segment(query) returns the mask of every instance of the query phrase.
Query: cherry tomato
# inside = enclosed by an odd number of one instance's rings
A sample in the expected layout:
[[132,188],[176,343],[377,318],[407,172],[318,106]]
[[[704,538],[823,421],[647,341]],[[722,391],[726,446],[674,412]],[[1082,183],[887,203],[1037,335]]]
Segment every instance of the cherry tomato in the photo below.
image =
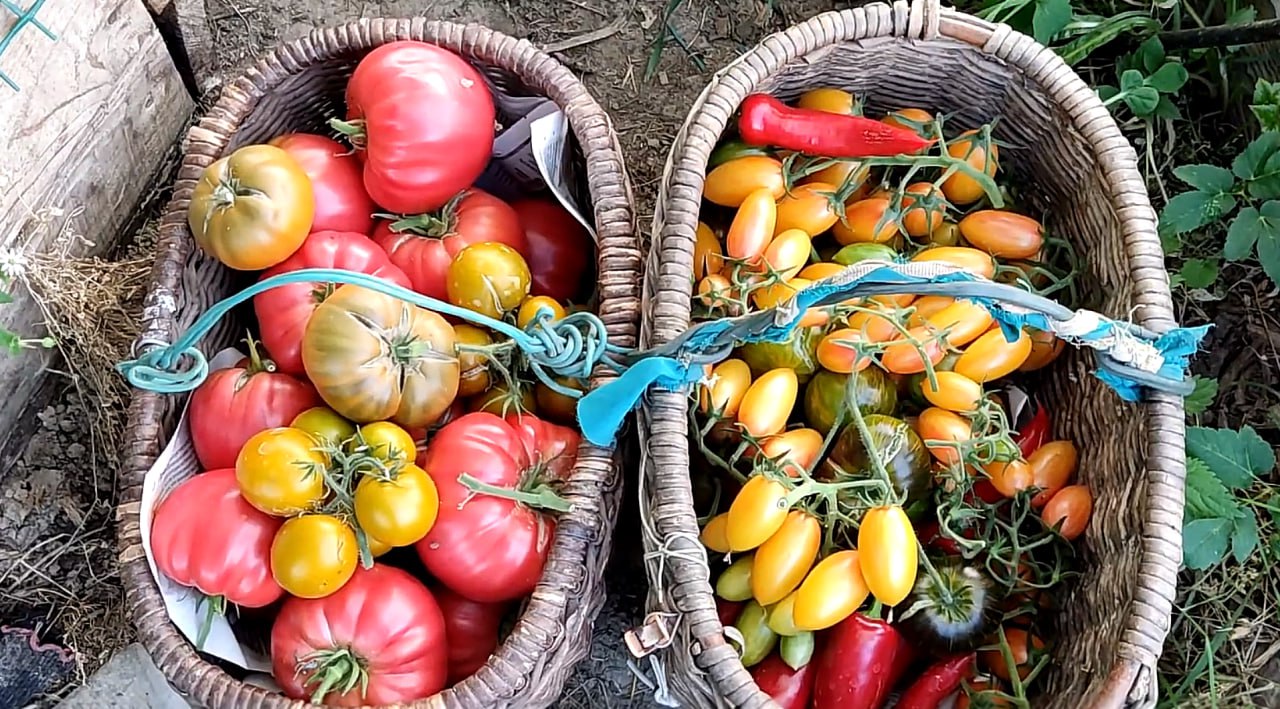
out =
[[810,281],[817,281],[837,275],[843,271],[845,267],[838,263],[826,262],[818,262],[806,265],[799,273],[798,277],[804,278]]
[[955,412],[968,412],[976,410],[982,399],[983,390],[981,385],[959,373],[944,371],[935,371],[937,387],[932,386],[926,375],[921,384],[921,391],[926,400],[936,407]]
[[453,326],[458,353],[460,374],[458,396],[467,397],[479,395],[489,388],[490,384],[489,358],[482,352],[469,349],[487,347],[493,344],[493,339],[488,330],[469,324],[461,323]]
[[[994,141],[990,141],[990,155],[980,139],[977,131],[968,131],[948,142],[947,153],[954,158],[963,160],[975,170],[993,178],[998,168],[998,147]],[[942,183],[942,189],[948,200],[954,205],[962,206],[974,203],[987,195],[981,184],[963,172],[957,171]]]
[[843,550],[825,557],[812,568],[796,593],[793,611],[794,625],[801,630],[816,631],[831,627],[848,617],[867,599],[869,591],[860,566],[859,552],[855,550]]
[[959,246],[961,242],[961,235],[957,224],[949,221],[945,221],[936,227],[928,236],[928,244],[936,246]]
[[1033,259],[1040,251],[1043,244],[1043,228],[1038,221],[1024,215],[1002,210],[987,209],[968,213],[958,224],[959,230],[969,244],[1001,259]]
[[785,280],[790,279],[797,275],[809,259],[812,247],[809,234],[800,229],[792,229],[782,232],[772,239],[764,251],[762,257],[762,266]]
[[359,443],[363,444],[371,454],[387,462],[410,461],[417,457],[416,444],[412,436],[403,428],[389,421],[382,421],[363,425],[358,428],[359,437],[353,443],[353,447]]
[[695,281],[701,280],[707,276],[720,273],[723,266],[723,250],[720,240],[712,230],[704,222],[699,222],[697,228],[694,255],[694,277]]
[[526,262],[519,252],[501,242],[483,242],[468,246],[460,251],[449,266],[446,286],[450,303],[500,320],[506,312],[515,308],[529,296],[531,275]]
[[1031,352],[1026,361],[1019,367],[1018,371],[1027,372],[1039,370],[1056,360],[1065,348],[1065,341],[1048,332],[1035,329],[1027,328],[1031,341]]
[[775,197],[769,190],[761,188],[752,192],[743,199],[726,235],[726,254],[731,258],[738,259],[750,264],[755,264],[771,240],[776,227],[776,210]]
[[1018,459],[1010,461],[996,461],[985,465],[985,473],[990,479],[994,487],[1006,498],[1011,498],[1017,495],[1020,491],[1030,488],[1034,483],[1034,475],[1026,461]]
[[792,477],[797,477],[801,472],[812,469],[817,462],[823,442],[822,434],[811,428],[797,428],[768,438],[760,445],[760,451],[765,457],[777,461],[785,473]]
[[[808,279],[797,276],[786,282],[780,282],[752,291],[752,299],[757,308],[764,309],[773,308],[783,304],[790,300],[800,291],[812,284]],[[796,327],[801,328],[807,328],[826,324],[830,318],[829,312],[821,308],[810,308],[805,313]]]
[[946,465],[958,463],[962,458],[961,446],[970,440],[972,435],[971,424],[969,420],[951,411],[937,407],[929,407],[920,413],[917,423],[917,429],[926,446],[937,460]]
[[706,383],[700,385],[699,392],[700,409],[705,413],[717,412],[722,416],[728,418],[736,415],[751,384],[751,372],[749,366],[742,359],[728,359],[715,366],[711,371]]
[[775,227],[775,235],[793,229],[799,229],[811,236],[822,234],[832,227],[839,219],[835,206],[833,194],[836,190],[836,185],[819,182],[810,182],[794,188],[777,202],[777,221]]
[[909,236],[917,238],[926,236],[942,225],[945,214],[945,203],[939,190],[931,182],[915,182],[905,188],[902,203],[903,210],[902,227]]
[[927,357],[931,365],[938,365],[946,354],[942,339],[931,333],[927,327],[919,327],[908,330],[909,338],[903,338],[886,347],[881,356],[881,365],[888,371],[895,374],[912,374],[926,371],[925,358]]
[[770,196],[771,202],[780,198],[785,194],[785,183],[782,163],[774,158],[763,156],[744,156],[724,163],[713,169],[706,177],[703,195],[706,200],[718,205],[732,208],[740,206],[751,193],[764,189]]
[[796,626],[794,616],[795,603],[798,596],[798,591],[793,591],[776,604],[769,610],[768,625],[777,634],[784,637],[796,635],[802,631]]
[[1041,490],[1032,500],[1032,506],[1038,509],[1046,505],[1055,494],[1065,487],[1075,473],[1078,462],[1078,452],[1074,443],[1068,440],[1058,440],[1043,444],[1028,456],[1027,461],[1033,475],[1035,486]]
[[1018,339],[1011,343],[1006,340],[1003,332],[999,327],[988,331],[967,347],[955,364],[954,371],[982,383],[999,379],[1015,371],[1030,356],[1031,346],[1031,339],[1025,331],[1020,331]]
[[720,274],[711,274],[700,280],[697,285],[697,293],[702,303],[708,307],[715,307],[727,304],[735,299],[732,286],[727,277]]
[[738,557],[717,579],[715,586],[716,595],[728,601],[735,602],[741,602],[746,601],[752,597],[751,582],[751,575],[754,569],[753,559],[752,555]]
[[1068,540],[1074,540],[1086,531],[1093,507],[1093,496],[1085,485],[1068,485],[1052,496],[1041,512],[1041,519],[1051,528],[1061,523],[1060,534]]
[[524,329],[534,322],[540,312],[544,311],[549,313],[548,324],[564,319],[567,315],[564,307],[554,299],[547,296],[532,296],[525,299],[519,306],[516,319],[517,327]]
[[728,520],[729,514],[725,512],[712,517],[703,528],[700,535],[700,541],[710,550],[722,554],[726,554],[732,551],[727,538]]
[[865,513],[859,525],[857,542],[860,566],[865,584],[872,595],[887,606],[896,606],[904,600],[915,585],[918,568],[917,542],[913,526],[903,509],[896,505],[871,508]]
[[943,262],[966,270],[989,279],[993,277],[995,272],[995,260],[988,254],[975,248],[955,246],[936,246],[924,249],[912,256],[911,261],[916,262]]
[[[553,389],[539,380],[534,386],[534,396],[538,415],[544,418],[565,426],[575,426],[577,422],[577,408],[579,399],[562,393]],[[553,378],[555,382],[569,389],[581,392],[585,389],[581,382],[574,378],[557,376]]]
[[993,317],[985,307],[974,301],[967,299],[960,299],[927,318],[926,324],[936,332],[946,332],[945,340],[950,347],[963,347],[987,332],[993,321]]
[[330,464],[329,457],[317,447],[310,434],[302,430],[282,427],[265,430],[251,437],[245,444],[236,460],[236,478],[242,494],[253,506],[266,513],[278,516],[288,516],[311,510],[324,500],[326,492],[322,470]]
[[817,357],[820,364],[829,371],[840,374],[848,374],[865,369],[874,361],[869,355],[860,355],[853,345],[863,342],[860,332],[851,328],[841,328],[829,332],[818,344]]
[[744,432],[756,439],[780,433],[784,428],[794,406],[798,391],[798,379],[795,371],[789,368],[777,368],[765,373],[753,382],[744,396],[737,417],[737,422]]
[[359,556],[357,539],[352,528],[335,516],[324,514],[307,514],[286,520],[274,538],[271,549],[271,566],[274,578],[285,591],[296,597],[310,599],[326,597],[343,587],[355,572]]
[[887,124],[913,131],[923,135],[929,133],[935,117],[925,110],[917,108],[905,108],[890,112],[881,121]]
[[[1007,625],[1004,629],[1004,636],[1020,678],[1025,679],[1033,668],[1035,654],[1039,654],[1045,647],[1043,640],[1021,628]],[[983,667],[996,677],[1007,681],[1012,677],[1001,647],[979,652],[979,660]],[[991,644],[999,646],[999,633],[991,639]]]
[[817,519],[808,513],[796,510],[788,513],[782,526],[767,540],[757,548],[753,556],[753,565],[750,579],[752,595],[762,606],[769,606],[781,600],[797,588],[804,579],[817,556],[822,539],[822,529]]
[[891,212],[891,200],[886,197],[872,197],[849,204],[846,208],[844,219],[836,222],[832,228],[832,232],[839,244],[868,243],[884,243],[890,241],[899,234],[899,226],[895,217]]
[[797,101],[797,106],[801,108],[845,115],[853,115],[856,104],[856,100],[853,94],[847,91],[833,88],[820,88],[809,90],[802,94]]
[[844,190],[853,189],[846,202],[852,202],[862,199],[869,193],[871,186],[868,181],[870,169],[863,161],[848,159],[841,159],[817,171],[801,180],[801,184],[815,184],[820,183]]
[[728,512],[726,536],[733,552],[740,552],[755,549],[769,539],[785,522],[788,511],[785,504],[786,488],[781,484],[764,476],[757,475],[749,479],[735,497]]
[[885,342],[900,336],[893,314],[881,306],[877,305],[866,310],[861,310],[851,314],[847,320],[848,327],[858,333],[864,341],[876,343]]
[[357,486],[354,495],[354,508],[357,521],[365,532],[382,541],[395,547],[407,546],[420,540],[429,532],[437,517],[439,506],[438,492],[432,479],[418,465],[406,464],[387,480],[365,474]]
[[338,414],[328,407],[320,406],[308,409],[297,415],[289,425],[289,428],[301,430],[309,434],[318,442],[329,445],[336,446],[341,445],[355,434],[357,429],[356,425]]
[[923,325],[927,319],[956,302],[954,298],[946,296],[928,295],[916,299],[913,303],[914,310],[906,324],[911,327]]

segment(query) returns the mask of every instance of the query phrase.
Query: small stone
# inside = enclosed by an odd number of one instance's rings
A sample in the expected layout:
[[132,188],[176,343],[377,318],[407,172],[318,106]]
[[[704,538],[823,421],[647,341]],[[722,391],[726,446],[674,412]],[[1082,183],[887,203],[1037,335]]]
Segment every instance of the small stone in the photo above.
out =
[[86,447],[82,444],[78,443],[70,443],[66,449],[66,454],[69,458],[76,459],[81,459],[86,455],[87,451]]

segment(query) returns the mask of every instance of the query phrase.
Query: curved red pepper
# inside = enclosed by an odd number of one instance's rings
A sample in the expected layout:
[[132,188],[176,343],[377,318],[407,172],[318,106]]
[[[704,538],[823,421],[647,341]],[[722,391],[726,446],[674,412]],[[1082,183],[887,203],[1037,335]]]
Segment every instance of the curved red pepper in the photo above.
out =
[[878,709],[891,690],[913,660],[913,650],[894,627],[881,620],[870,618],[860,613],[854,613],[830,630],[823,647],[814,662],[816,673],[812,709]]
[[956,655],[939,661],[927,668],[917,680],[908,687],[900,696],[894,709],[936,709],[948,697],[958,689],[965,678],[972,676],[976,657],[975,651],[966,654]]
[[778,653],[774,652],[763,661],[750,669],[750,673],[762,692],[767,694],[784,709],[807,709],[813,690],[815,675],[815,663],[810,662],[798,670],[794,670],[783,661]]
[[739,132],[743,141],[750,145],[767,146],[796,151],[815,156],[835,158],[889,157],[917,152],[934,143],[913,131],[865,117],[832,113],[816,110],[791,107],[767,94],[751,94],[743,100],[739,122]]
[[1051,423],[1046,406],[1039,406],[1031,419],[1018,431],[1015,441],[1019,446],[1023,459],[1028,457],[1046,442],[1049,436]]

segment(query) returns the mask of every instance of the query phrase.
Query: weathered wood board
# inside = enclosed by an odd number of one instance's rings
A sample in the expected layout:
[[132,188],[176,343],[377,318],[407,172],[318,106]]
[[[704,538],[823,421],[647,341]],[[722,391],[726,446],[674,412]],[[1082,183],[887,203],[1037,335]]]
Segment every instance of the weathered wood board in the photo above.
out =
[[[0,81],[0,252],[48,252],[48,230],[32,228],[41,209],[77,213],[73,229],[88,241],[76,251],[100,253],[112,246],[134,218],[139,199],[158,186],[153,182],[169,151],[186,125],[194,106],[145,4],[139,0],[45,0],[35,17],[57,37],[52,40],[31,24],[23,27],[0,57],[0,70],[18,85],[18,92]],[[14,357],[0,352],[0,450],[4,447],[13,423],[43,379],[48,353],[28,350]],[[40,311],[19,286],[13,286],[15,302],[0,306],[0,326],[22,333],[42,334]],[[16,25],[19,19],[0,4],[0,39]],[[16,0],[17,7],[30,7],[36,0]]]

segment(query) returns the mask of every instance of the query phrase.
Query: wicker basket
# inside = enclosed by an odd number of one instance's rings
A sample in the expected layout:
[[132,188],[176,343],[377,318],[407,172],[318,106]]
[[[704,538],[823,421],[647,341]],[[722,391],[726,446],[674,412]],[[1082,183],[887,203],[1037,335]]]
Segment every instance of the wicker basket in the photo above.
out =
[[[708,157],[744,97],[761,90],[789,100],[810,88],[833,86],[851,90],[881,111],[909,105],[955,114],[952,123],[968,129],[1001,115],[1002,166],[1016,183],[1029,185],[1034,207],[1049,208],[1048,228],[1071,239],[1088,261],[1083,291],[1095,297],[1086,307],[1163,332],[1176,325],[1153,211],[1132,149],[1094,92],[1053,53],[1022,34],[940,6],[937,0],[916,0],[825,13],[769,37],[718,74],[695,104],[674,143],[659,194],[645,287],[646,313],[642,335],[646,347],[665,343],[689,327],[694,242]],[[1184,467],[1184,411],[1179,398],[1158,394],[1141,406],[1126,405],[1088,372],[1091,359],[1076,352],[1060,359],[1042,386],[1055,411],[1057,434],[1074,440],[1081,449],[1081,479],[1096,493],[1096,506],[1080,556],[1083,579],[1066,590],[1058,619],[1053,668],[1045,684],[1044,706],[1149,706],[1155,702],[1155,668],[1168,627],[1180,560]],[[660,660],[669,689],[684,706],[776,706],[752,681],[717,619],[705,551],[699,542],[689,474],[686,393],[657,391],[650,394],[639,423],[644,451],[641,491],[649,566],[651,623],[664,618],[674,625],[672,645]]]
[[[638,331],[642,245],[637,239],[632,198],[616,136],[607,115],[569,70],[531,45],[483,27],[422,20],[373,19],[315,31],[306,37],[283,45],[223,88],[220,99],[188,134],[180,172],[160,230],[159,252],[144,316],[142,339],[169,342],[213,303],[233,291],[234,275],[196,249],[185,219],[194,184],[204,167],[242,144],[263,141],[288,130],[322,130],[324,120],[343,111],[344,86],[357,60],[372,48],[394,40],[415,39],[435,43],[471,60],[507,89],[514,87],[553,99],[565,112],[583,159],[599,241],[599,312],[613,344],[634,348]],[[545,572],[513,631],[484,668],[458,685],[413,706],[482,708],[547,706],[557,698],[574,664],[588,653],[592,623],[604,600],[603,572],[621,495],[620,467],[614,451],[583,444],[572,476],[563,493],[574,509],[561,517]],[[163,602],[149,570],[140,537],[139,514],[143,477],[175,429],[183,399],[135,390],[125,445],[128,460],[120,477],[119,542],[126,598],[140,639],[168,680],[195,705],[216,709],[283,708],[305,705],[244,683],[202,657],[168,620]],[[239,331],[226,321],[203,344],[209,352],[231,344]],[[602,367],[590,383],[593,387],[613,377]]]

